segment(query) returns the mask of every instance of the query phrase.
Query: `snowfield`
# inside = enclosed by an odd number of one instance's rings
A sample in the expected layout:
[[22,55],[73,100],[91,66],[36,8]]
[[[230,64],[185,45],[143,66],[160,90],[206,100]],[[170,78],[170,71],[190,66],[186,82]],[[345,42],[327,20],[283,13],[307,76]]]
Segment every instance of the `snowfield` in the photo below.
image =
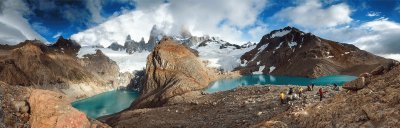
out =
[[240,57],[245,53],[249,51],[254,48],[255,48],[255,45],[248,48],[246,48],[236,49],[235,47],[231,46],[228,47],[223,49],[220,49],[221,44],[219,42],[211,41],[213,42],[208,42],[206,46],[198,47],[196,46],[191,48],[198,50],[199,54],[199,58],[203,61],[207,61],[209,62],[207,66],[207,67],[220,68],[224,70],[225,71],[232,71],[234,68],[239,66],[241,61],[240,62]]
[[[195,46],[191,48],[199,50],[199,59],[203,61],[208,61],[207,67],[217,68],[221,68],[225,71],[232,71],[236,67],[240,66],[240,58],[244,53],[249,51],[255,47],[255,45],[248,48],[237,49],[233,46],[229,46],[223,49],[219,49],[222,44],[218,42],[208,42],[207,46],[199,47]],[[114,51],[110,49],[104,48],[82,47],[77,56],[81,58],[86,54],[95,54],[96,49],[100,49],[105,55],[116,62],[120,69],[120,72],[132,72],[136,70],[143,70],[146,66],[146,61],[147,57],[151,52],[145,51],[140,53],[136,52],[130,55],[124,51]]]
[[120,72],[132,72],[136,70],[141,70],[145,68],[146,67],[146,63],[147,57],[150,53],[151,52],[146,51],[139,53],[137,53],[129,54],[124,51],[114,51],[110,49],[106,48],[98,48],[86,47],[82,47],[80,51],[78,53],[78,57],[82,58],[84,54],[95,54],[96,49],[100,49],[104,54],[117,63],[118,67],[119,65]]
[[284,30],[276,32],[271,35],[271,38],[280,37],[284,36],[290,32],[292,31],[290,30]]

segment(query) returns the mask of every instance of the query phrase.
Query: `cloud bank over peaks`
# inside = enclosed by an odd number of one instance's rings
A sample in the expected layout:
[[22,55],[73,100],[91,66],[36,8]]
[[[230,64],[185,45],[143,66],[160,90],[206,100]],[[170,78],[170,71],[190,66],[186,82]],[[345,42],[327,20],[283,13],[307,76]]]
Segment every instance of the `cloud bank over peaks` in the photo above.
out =
[[267,5],[268,0],[251,0],[247,1],[239,0],[218,0],[220,1],[208,0],[199,1],[197,0],[188,0],[184,1],[172,0],[166,2],[162,0],[157,1],[139,0],[136,3],[136,10],[124,14],[109,20],[97,26],[72,35],[71,38],[84,45],[94,45],[99,44],[104,46],[108,46],[113,42],[118,42],[119,44],[123,44],[127,35],[131,35],[132,39],[137,41],[144,37],[147,41],[149,38],[150,31],[153,25],[156,25],[169,35],[173,35],[180,34],[182,29],[187,30],[193,35],[198,36],[208,35],[212,36],[216,36],[233,43],[243,43],[249,41],[258,41],[260,36],[256,34],[265,34],[267,31],[266,25],[262,24],[257,18],[257,17]]
[[20,0],[1,0],[0,3],[0,43],[3,44],[16,44],[23,41],[27,39],[33,40],[34,39],[38,39],[44,42],[48,41],[45,39],[35,31],[32,28],[28,21],[22,16],[27,15],[31,12],[30,11],[26,5],[25,3]]
[[310,28],[333,27],[349,23],[353,20],[350,16],[351,12],[350,8],[347,4],[343,3],[332,5],[328,7],[324,8],[322,3],[320,1],[316,0],[307,0],[309,1],[304,1],[293,7],[288,7],[278,12],[273,16],[281,20],[288,21],[294,24],[309,28]]

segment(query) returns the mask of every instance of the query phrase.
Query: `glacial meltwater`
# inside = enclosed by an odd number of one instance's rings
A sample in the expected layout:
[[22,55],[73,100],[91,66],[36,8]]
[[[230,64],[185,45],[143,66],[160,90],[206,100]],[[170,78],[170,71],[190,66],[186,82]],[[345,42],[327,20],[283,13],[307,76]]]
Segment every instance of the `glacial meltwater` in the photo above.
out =
[[236,78],[225,79],[219,80],[212,82],[206,90],[206,92],[212,93],[213,92],[223,91],[233,89],[240,86],[264,85],[266,84],[279,85],[302,85],[304,86],[312,84],[319,85],[331,85],[335,83],[336,84],[340,86],[349,81],[356,79],[357,77],[354,76],[340,75],[325,76],[314,79],[310,78],[302,77],[277,76],[265,75],[244,75],[246,76],[234,77]]
[[96,118],[102,116],[111,114],[119,112],[129,107],[130,105],[139,95],[138,91],[124,90],[112,90],[114,91],[105,92],[88,98],[73,102],[72,106],[85,113],[88,117],[92,118]]

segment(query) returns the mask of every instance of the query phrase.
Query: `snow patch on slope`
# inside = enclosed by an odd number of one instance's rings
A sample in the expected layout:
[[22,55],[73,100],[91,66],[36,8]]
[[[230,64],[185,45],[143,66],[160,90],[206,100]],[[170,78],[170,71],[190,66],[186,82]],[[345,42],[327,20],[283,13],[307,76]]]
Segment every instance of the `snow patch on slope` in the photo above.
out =
[[290,30],[284,30],[276,32],[271,35],[271,38],[280,37],[284,36],[290,32],[292,31]]
[[124,51],[114,51],[110,49],[106,48],[98,48],[86,47],[82,47],[78,53],[78,57],[82,58],[84,54],[95,54],[97,49],[101,50],[102,52],[112,60],[116,62],[119,67],[121,73],[122,72],[132,72],[136,70],[141,70],[145,68],[146,66],[146,62],[147,56],[151,53],[147,51],[145,51],[145,52],[129,54]]
[[271,66],[269,69],[269,73],[273,72],[276,68],[275,66]]
[[289,42],[288,44],[291,49],[298,44],[296,43],[298,42]]
[[208,61],[209,62],[207,66],[208,67],[216,68],[220,68],[224,70],[225,71],[231,71],[235,68],[241,65],[245,65],[248,63],[241,64],[240,57],[245,53],[256,47],[254,46],[250,46],[252,47],[246,48],[236,49],[236,48],[232,46],[228,46],[227,48],[220,49],[221,43],[215,41],[209,42],[208,42],[206,46],[198,47],[191,47],[199,52],[199,58],[204,61]]
[[264,71],[265,66],[263,65],[264,66],[259,66],[259,70],[252,73],[255,74],[262,74],[263,69]]

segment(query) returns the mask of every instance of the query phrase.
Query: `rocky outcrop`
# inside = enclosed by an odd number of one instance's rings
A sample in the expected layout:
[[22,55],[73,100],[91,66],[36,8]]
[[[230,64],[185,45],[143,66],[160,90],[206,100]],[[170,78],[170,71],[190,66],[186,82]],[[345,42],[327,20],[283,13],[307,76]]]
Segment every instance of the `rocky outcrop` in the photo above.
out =
[[34,128],[55,127],[91,127],[106,128],[110,126],[99,122],[95,120],[89,120],[85,114],[72,107],[70,104],[72,100],[65,95],[52,91],[38,89],[34,89],[26,87],[20,86],[10,86],[5,83],[0,81],[0,96],[1,100],[0,117],[0,127],[30,127]]
[[375,69],[370,73],[366,73],[362,74],[356,79],[352,81],[348,82],[343,85],[343,88],[346,89],[350,90],[355,91],[362,89],[368,85],[371,81],[370,81],[373,76],[382,75],[388,72],[400,64],[398,63],[400,62],[394,61],[391,62],[385,65],[380,66]]
[[112,43],[110,46],[106,47],[115,51],[121,51],[125,49],[125,47],[121,45],[116,42]]
[[30,87],[57,91],[65,94],[72,98],[82,98],[94,95],[106,91],[110,90],[121,85],[125,80],[125,87],[129,82],[129,80],[120,79],[119,69],[116,63],[108,58],[100,51],[93,55],[85,55],[85,57],[81,59],[74,56],[79,50],[79,46],[68,40],[60,38],[56,44],[50,45],[46,45],[38,41],[26,41],[17,45],[0,47],[0,80],[10,85],[30,86]]
[[45,49],[46,47],[42,44],[27,41],[23,46],[7,51],[11,54],[0,61],[0,80],[5,82],[11,85],[22,85],[26,86],[33,85],[47,85],[52,84],[65,83],[68,81],[84,81],[92,79],[93,75],[85,71],[74,58],[68,55],[52,53]]
[[89,127],[90,123],[85,114],[72,107],[70,104],[71,100],[70,100],[64,95],[50,91],[42,90],[32,90],[31,95],[28,101],[30,105],[31,110],[31,114],[30,121],[31,127],[37,128],[50,127]]
[[143,86],[140,91],[142,95],[132,104],[131,108],[138,108],[157,107],[167,103],[169,99],[190,92],[203,89],[207,86],[210,80],[209,75],[205,67],[197,58],[191,51],[184,46],[176,43],[171,39],[166,37],[161,40],[160,45],[157,45],[153,52],[147,57],[146,74],[144,80]]
[[109,84],[113,84],[116,79],[119,75],[119,68],[115,61],[114,61],[109,58],[100,50],[96,50],[96,53],[94,54],[90,54],[84,55],[82,60],[83,60],[84,63],[82,64],[84,68],[85,69],[96,75],[101,78]]
[[132,54],[135,52],[141,52],[146,50],[150,51],[149,50],[147,47],[148,44],[145,43],[144,38],[141,39],[141,41],[137,42],[131,39],[130,35],[128,35],[124,45],[125,48],[127,53]]
[[293,27],[286,27],[283,29],[275,30],[263,37],[254,49],[244,54],[241,58],[242,66],[236,69],[240,71],[243,74],[248,74],[257,73],[277,75],[298,76],[309,77],[313,78],[328,75],[335,75],[340,74],[353,75],[357,76],[363,73],[372,71],[372,70],[381,65],[388,64],[391,60],[385,59],[359,49],[353,45],[349,44],[340,43],[324,39],[321,38],[310,33],[305,33]]
[[271,119],[272,120],[282,121],[291,127],[398,127],[400,124],[400,115],[399,111],[400,105],[400,66],[393,66],[392,69],[381,75],[374,75],[370,77],[368,82],[364,85],[365,87],[356,91],[345,92],[344,91],[332,98],[320,103],[306,107],[302,112],[307,114],[294,115],[289,113],[283,114],[278,117]]
[[63,53],[64,53],[71,56],[76,57],[81,47],[78,43],[70,39],[64,39],[61,35],[58,40],[53,44],[48,47],[55,51],[58,52],[56,51]]

